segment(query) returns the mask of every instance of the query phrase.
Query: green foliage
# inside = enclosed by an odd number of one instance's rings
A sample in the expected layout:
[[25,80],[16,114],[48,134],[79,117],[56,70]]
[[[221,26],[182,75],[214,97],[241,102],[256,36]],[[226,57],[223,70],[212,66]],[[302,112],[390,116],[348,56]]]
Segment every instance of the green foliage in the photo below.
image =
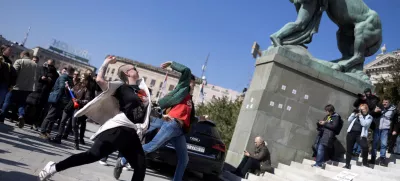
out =
[[242,100],[238,99],[234,101],[230,101],[228,97],[224,97],[222,98],[217,98],[206,104],[201,104],[197,106],[196,111],[197,116],[203,115],[207,115],[210,117],[207,119],[214,121],[216,124],[217,128],[221,135],[222,139],[228,149],[235,127],[237,119],[241,108]]
[[394,103],[394,105],[398,105],[400,101],[400,96],[399,92],[400,84],[400,60],[394,62],[393,66],[390,67],[389,72],[389,77],[385,78],[381,78],[376,86],[376,91],[379,96],[381,100],[385,97],[386,97],[390,98],[392,103]]

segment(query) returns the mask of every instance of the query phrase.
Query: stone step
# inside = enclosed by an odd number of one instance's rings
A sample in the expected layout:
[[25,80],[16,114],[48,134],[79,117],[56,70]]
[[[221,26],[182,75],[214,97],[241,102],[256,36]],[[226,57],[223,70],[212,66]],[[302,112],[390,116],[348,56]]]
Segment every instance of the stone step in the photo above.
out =
[[328,177],[323,176],[318,173],[315,173],[305,172],[302,170],[295,167],[293,167],[279,163],[278,165],[278,169],[281,169],[286,171],[306,178],[310,180],[317,181],[334,181],[334,180]]
[[257,176],[253,174],[249,173],[247,179],[250,181],[288,181],[275,175],[267,173],[270,175],[262,176]]
[[277,176],[277,175],[266,172],[265,174],[264,172],[264,176],[261,177],[266,178],[270,179],[268,180],[279,181],[288,181],[290,180]]
[[[311,167],[310,165],[306,165],[291,161],[291,167],[295,167],[300,169],[304,171],[305,172],[312,172],[317,173],[321,175],[326,177],[333,178],[341,172],[340,170],[334,171],[333,171],[326,169],[325,170],[318,168]],[[355,177],[353,181],[363,181],[370,180],[377,181],[382,179],[378,176],[366,174],[360,174],[356,177]],[[348,171],[351,172],[351,170]]]
[[[377,176],[387,178],[384,180],[389,179],[400,180],[400,174],[398,173],[383,172],[379,170],[375,170],[370,168],[362,167],[356,165],[352,165],[351,169],[350,171],[355,173],[362,174],[375,175]],[[343,167],[341,166],[331,165],[327,164],[325,170],[337,172],[338,173],[342,171],[348,171],[348,169],[341,168]],[[315,161],[304,159],[303,162],[304,165],[311,165],[315,163]]]
[[275,169],[275,175],[281,178],[283,178],[289,181],[309,181],[311,180],[307,178],[293,173],[291,172],[287,172],[289,171],[279,169]]

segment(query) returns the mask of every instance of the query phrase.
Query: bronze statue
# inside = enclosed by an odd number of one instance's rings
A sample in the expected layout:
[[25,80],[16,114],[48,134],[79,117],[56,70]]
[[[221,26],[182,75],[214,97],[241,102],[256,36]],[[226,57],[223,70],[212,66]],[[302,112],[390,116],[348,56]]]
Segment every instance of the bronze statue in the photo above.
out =
[[277,32],[270,36],[274,46],[295,45],[304,46],[312,41],[313,34],[317,33],[322,14],[325,10],[330,19],[338,26],[337,37],[338,46],[339,50],[342,54],[342,58],[329,62],[323,63],[339,71],[350,73],[358,73],[362,72],[363,65],[365,58],[372,55],[378,51],[382,42],[382,28],[380,19],[377,13],[369,8],[362,0],[290,0],[295,6],[298,13],[296,21],[288,23]]

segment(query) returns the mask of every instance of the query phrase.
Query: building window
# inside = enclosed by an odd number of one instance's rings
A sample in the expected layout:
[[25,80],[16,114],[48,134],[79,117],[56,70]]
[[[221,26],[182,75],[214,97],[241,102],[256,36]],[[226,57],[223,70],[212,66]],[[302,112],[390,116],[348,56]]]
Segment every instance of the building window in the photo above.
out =
[[216,99],[216,96],[214,95],[213,94],[212,99]]
[[144,82],[146,82],[147,78],[148,77],[143,77]]
[[155,86],[156,80],[152,79],[150,84],[150,88],[151,87]]
[[110,76],[108,80],[111,81],[112,79]]
[[159,86],[159,88],[162,88],[163,84],[163,82],[161,82]]
[[106,74],[107,73],[108,75],[110,68],[107,68]]
[[160,91],[158,91],[156,95],[156,97],[159,97],[160,93]]
[[168,90],[171,91],[174,89],[174,85],[170,85]]
[[114,81],[118,81],[120,79],[115,78],[117,79],[114,79]]
[[111,74],[113,75],[115,71],[115,69],[112,69]]

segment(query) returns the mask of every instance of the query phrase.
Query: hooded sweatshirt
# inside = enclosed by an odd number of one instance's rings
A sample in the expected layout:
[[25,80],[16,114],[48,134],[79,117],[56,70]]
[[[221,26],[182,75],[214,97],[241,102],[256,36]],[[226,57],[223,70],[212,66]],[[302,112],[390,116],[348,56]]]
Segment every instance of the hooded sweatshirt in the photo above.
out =
[[390,129],[391,122],[395,114],[396,108],[395,106],[391,105],[387,108],[383,108],[381,118],[380,116],[380,120],[379,129]]

